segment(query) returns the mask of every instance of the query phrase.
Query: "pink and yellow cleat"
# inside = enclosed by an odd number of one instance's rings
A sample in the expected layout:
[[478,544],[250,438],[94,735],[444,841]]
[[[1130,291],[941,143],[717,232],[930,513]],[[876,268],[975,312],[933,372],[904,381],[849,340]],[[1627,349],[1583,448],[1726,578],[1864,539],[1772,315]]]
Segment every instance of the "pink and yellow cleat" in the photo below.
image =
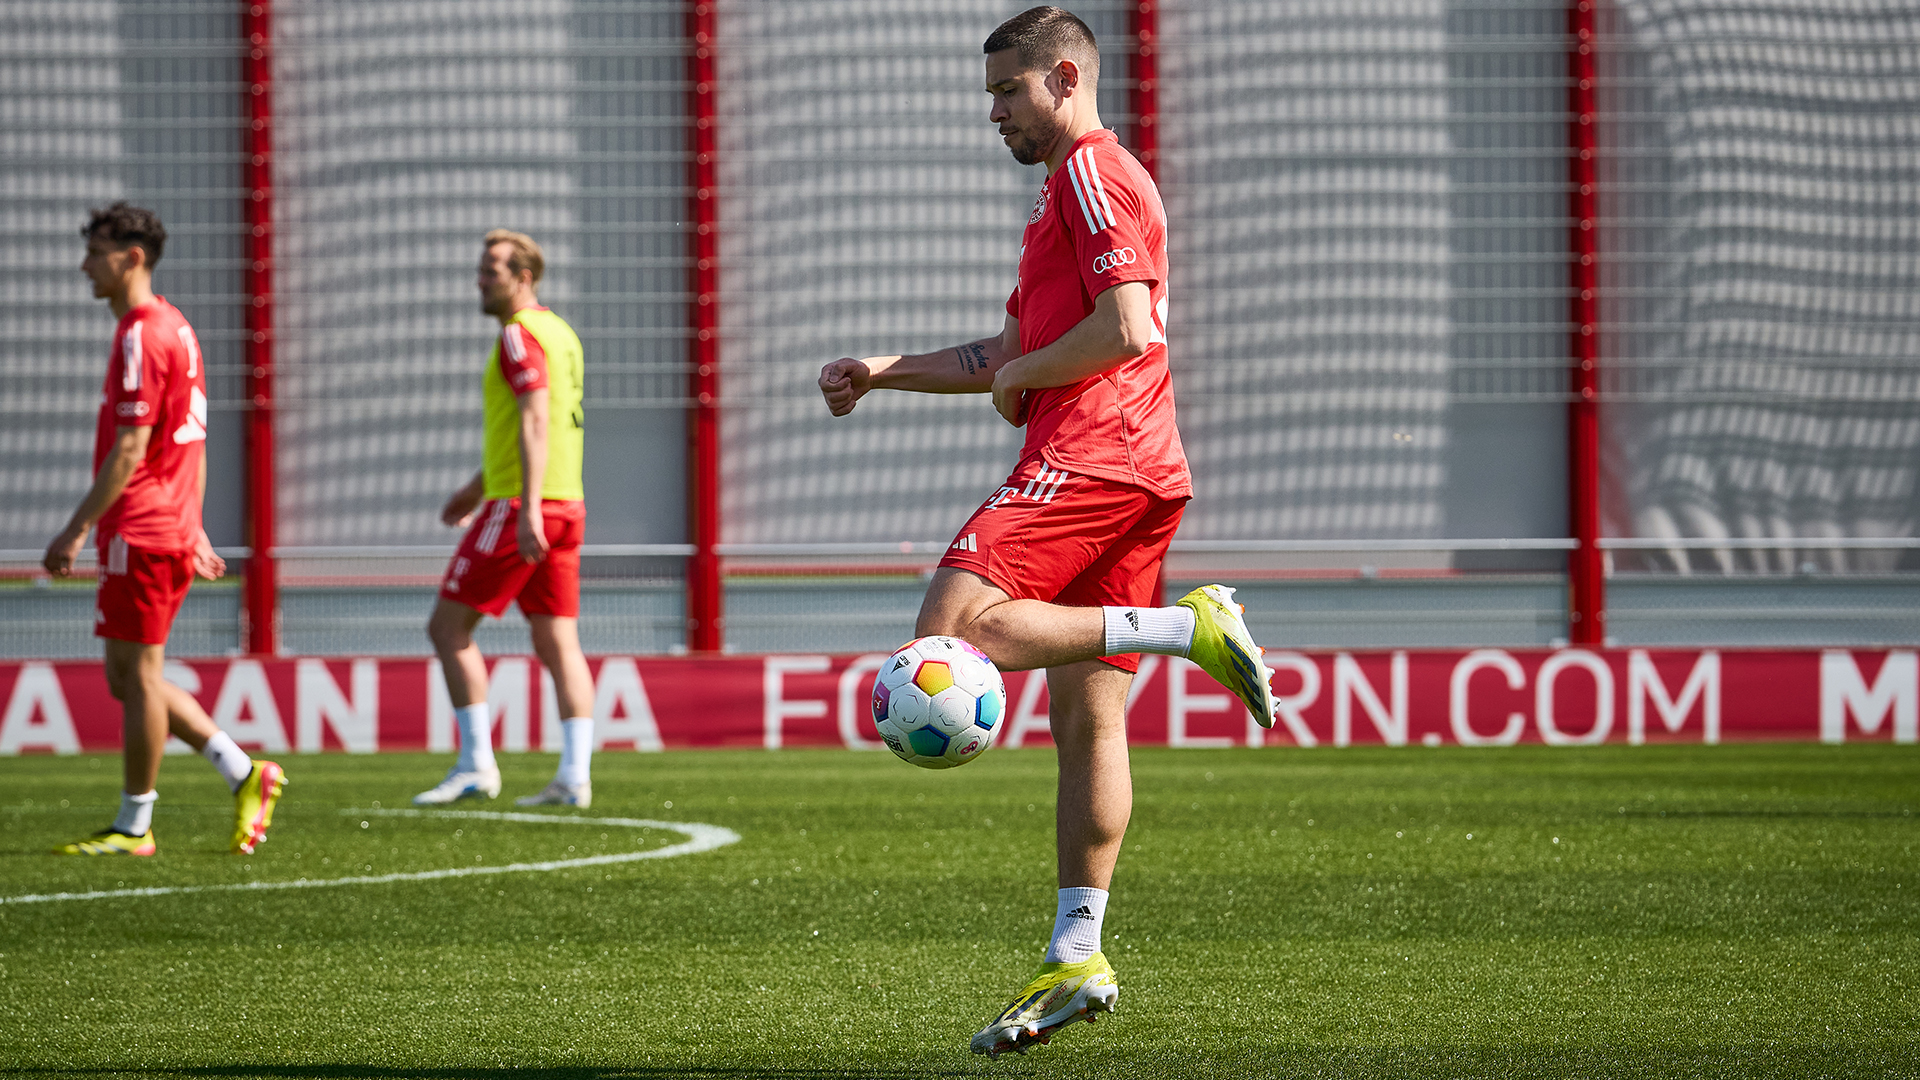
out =
[[255,761],[252,770],[235,794],[235,827],[230,849],[235,854],[252,854],[260,843],[264,842],[267,830],[271,824],[274,808],[287,780],[279,764],[269,761]]

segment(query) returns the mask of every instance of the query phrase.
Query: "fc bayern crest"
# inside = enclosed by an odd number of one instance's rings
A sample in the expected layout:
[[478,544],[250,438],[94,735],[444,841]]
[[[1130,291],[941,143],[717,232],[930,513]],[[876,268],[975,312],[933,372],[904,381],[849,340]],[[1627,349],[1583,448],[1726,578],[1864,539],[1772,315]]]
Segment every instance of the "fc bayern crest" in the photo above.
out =
[[1030,215],[1028,225],[1035,224],[1041,221],[1047,211],[1050,200],[1050,193],[1047,186],[1042,185],[1034,207]]

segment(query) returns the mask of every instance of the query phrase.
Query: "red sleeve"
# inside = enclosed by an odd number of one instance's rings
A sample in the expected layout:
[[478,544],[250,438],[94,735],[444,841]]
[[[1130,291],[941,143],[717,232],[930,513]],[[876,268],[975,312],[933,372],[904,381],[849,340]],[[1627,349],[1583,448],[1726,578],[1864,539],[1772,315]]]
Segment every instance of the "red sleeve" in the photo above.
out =
[[151,426],[157,422],[162,393],[162,385],[166,356],[160,336],[146,334],[147,320],[143,319],[129,326],[121,339],[121,348],[113,360],[108,379],[108,405],[116,426]]
[[1020,291],[1017,285],[1009,297],[1005,306],[1006,313],[1017,321],[1020,317]]
[[549,386],[546,354],[537,339],[520,324],[510,323],[503,328],[500,341],[499,362],[501,374],[517,396]]
[[1067,161],[1069,185],[1075,198],[1064,207],[1064,217],[1074,241],[1076,260],[1088,297],[1096,296],[1124,282],[1135,281],[1158,284],[1149,234],[1152,210],[1133,185],[1128,175],[1115,161],[1101,162],[1093,147],[1084,147]]

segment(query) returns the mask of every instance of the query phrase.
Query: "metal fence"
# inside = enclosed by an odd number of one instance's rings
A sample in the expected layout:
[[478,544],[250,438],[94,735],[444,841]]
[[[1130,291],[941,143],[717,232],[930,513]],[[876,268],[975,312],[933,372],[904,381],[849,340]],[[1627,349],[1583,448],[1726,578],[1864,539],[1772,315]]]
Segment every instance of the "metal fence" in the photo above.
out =
[[[1604,138],[1604,307],[1613,533],[1659,546],[1616,552],[1617,568],[1685,574],[1882,573],[1919,569],[1920,479],[1920,6],[1871,0],[1755,5],[1715,0],[1618,0],[1605,8]],[[1780,537],[1815,541],[1798,546],[1759,543]]]
[[[1568,5],[1560,0],[1093,0],[1071,4],[1103,40],[1102,117],[1135,143],[1139,11],[1155,9],[1157,167],[1171,222],[1171,359],[1196,489],[1168,574],[1176,591],[1207,577],[1239,585],[1273,645],[1540,644],[1566,633],[1569,360]],[[499,225],[532,232],[549,252],[542,298],[575,325],[588,349],[588,551],[582,632],[594,651],[664,651],[685,647],[693,101],[689,0],[386,3],[280,4],[274,30],[278,586],[283,649],[301,654],[418,653],[437,574],[454,541],[436,511],[478,463],[478,370],[493,331],[471,291],[479,235]],[[1612,635],[1627,643],[1882,642],[1920,638],[1920,175],[1920,9],[1872,0],[1758,6],[1751,0],[1610,0],[1599,7],[1602,416]],[[909,633],[925,575],[957,525],[1011,465],[1020,438],[979,399],[875,394],[851,418],[829,419],[811,384],[834,357],[933,348],[995,331],[1039,170],[1014,165],[986,122],[979,44],[1016,0],[720,0],[716,3],[722,530],[729,649],[884,649]],[[225,1],[0,3],[0,340],[0,655],[87,655],[87,586],[36,577],[34,559],[87,486],[94,403],[110,322],[75,271],[85,210],[120,197],[157,208],[174,234],[157,282],[198,328],[211,372],[209,533],[237,557],[246,543],[240,8]],[[232,582],[198,589],[171,646],[177,656],[240,648],[241,592]],[[525,624],[512,617],[484,631],[484,648],[524,650]]]

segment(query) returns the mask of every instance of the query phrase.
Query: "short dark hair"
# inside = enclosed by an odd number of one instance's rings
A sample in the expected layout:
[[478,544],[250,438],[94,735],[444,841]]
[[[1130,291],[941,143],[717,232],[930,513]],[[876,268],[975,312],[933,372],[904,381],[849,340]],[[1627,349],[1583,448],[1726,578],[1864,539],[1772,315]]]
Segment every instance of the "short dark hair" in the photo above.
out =
[[121,250],[134,246],[140,246],[146,254],[146,263],[150,267],[160,262],[167,238],[166,230],[156,212],[121,201],[102,209],[94,209],[87,224],[80,231],[89,240],[98,237],[116,245]]
[[1042,6],[1025,11],[1001,24],[985,41],[983,50],[987,55],[1014,48],[1026,70],[1049,68],[1063,58],[1073,60],[1090,86],[1097,84],[1099,71],[1099,52],[1093,33],[1080,18],[1058,7]]

